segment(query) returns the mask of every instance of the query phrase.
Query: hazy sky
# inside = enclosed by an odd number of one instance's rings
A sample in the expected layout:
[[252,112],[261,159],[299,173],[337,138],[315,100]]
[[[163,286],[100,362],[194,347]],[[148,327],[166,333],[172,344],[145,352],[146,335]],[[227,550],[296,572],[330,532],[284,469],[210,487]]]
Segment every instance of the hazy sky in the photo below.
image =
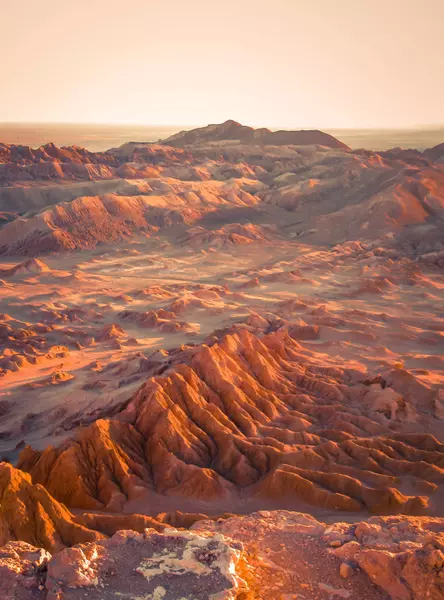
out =
[[40,121],[172,124],[194,125],[221,122],[231,117],[246,124],[291,127],[393,127],[444,122],[444,0],[56,0],[0,0],[0,34],[1,46],[0,121]]

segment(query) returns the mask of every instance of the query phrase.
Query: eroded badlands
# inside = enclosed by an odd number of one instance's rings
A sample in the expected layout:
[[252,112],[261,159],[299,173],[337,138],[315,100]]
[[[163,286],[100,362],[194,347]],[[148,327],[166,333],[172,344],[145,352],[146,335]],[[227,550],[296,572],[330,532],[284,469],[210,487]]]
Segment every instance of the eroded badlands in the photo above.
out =
[[[285,598],[443,598],[441,533],[444,502],[444,321],[443,156],[438,147],[424,153],[396,149],[386,152],[353,151],[319,131],[312,138],[262,133],[229,123],[178,135],[160,144],[129,144],[105,153],[49,146],[37,150],[2,145],[0,169],[0,252],[0,496],[0,541],[3,573],[31,571],[26,581],[14,579],[15,598],[113,598],[125,579],[107,592],[109,564],[122,559],[122,570],[140,568],[125,561],[124,544],[169,548],[183,561],[182,533],[161,533],[168,527],[199,530],[188,539],[206,548],[203,565],[157,579],[139,580],[127,598]],[[72,574],[51,576],[69,547],[82,543],[83,584]],[[241,531],[245,523],[264,544],[258,551]],[[58,557],[37,561],[26,558],[41,547]],[[210,563],[223,559],[235,565],[214,575]],[[315,570],[325,562],[330,566],[324,583]],[[292,545],[298,538],[308,552],[298,555]],[[181,597],[179,578],[192,587]],[[367,530],[379,540],[365,547]],[[122,539],[121,528],[141,532]],[[328,522],[341,539],[331,540]],[[369,515],[399,515],[376,520]]]

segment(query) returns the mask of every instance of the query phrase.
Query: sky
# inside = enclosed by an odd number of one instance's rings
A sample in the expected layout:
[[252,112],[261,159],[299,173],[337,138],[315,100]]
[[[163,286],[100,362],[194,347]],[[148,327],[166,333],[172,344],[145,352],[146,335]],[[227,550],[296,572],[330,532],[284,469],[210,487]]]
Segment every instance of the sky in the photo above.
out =
[[0,121],[37,122],[132,123],[159,125],[202,125],[234,119],[248,125],[290,128],[391,128],[444,123],[444,0],[216,0],[0,0],[0,35],[2,54],[0,89]]

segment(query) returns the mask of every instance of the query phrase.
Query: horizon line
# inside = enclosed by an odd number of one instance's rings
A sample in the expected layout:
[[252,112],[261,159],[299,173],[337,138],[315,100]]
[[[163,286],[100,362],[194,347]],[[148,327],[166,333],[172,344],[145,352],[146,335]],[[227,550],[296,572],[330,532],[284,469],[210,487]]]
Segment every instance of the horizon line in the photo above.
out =
[[[94,121],[40,121],[9,120],[5,121],[0,121],[0,126],[22,125],[37,125],[42,126],[46,125],[57,126],[77,126],[81,125],[85,126],[128,127],[165,128],[178,128],[191,129],[220,124],[227,121],[221,121],[220,123],[194,124],[164,123],[160,124],[141,122],[116,122]],[[307,125],[303,126],[279,125],[248,125],[254,128],[267,128],[273,130],[311,130],[315,129],[319,130],[342,131],[394,131],[398,130],[439,129],[444,128],[444,122],[439,123],[433,123],[404,125],[382,126],[349,126],[345,127],[337,126],[325,126]]]

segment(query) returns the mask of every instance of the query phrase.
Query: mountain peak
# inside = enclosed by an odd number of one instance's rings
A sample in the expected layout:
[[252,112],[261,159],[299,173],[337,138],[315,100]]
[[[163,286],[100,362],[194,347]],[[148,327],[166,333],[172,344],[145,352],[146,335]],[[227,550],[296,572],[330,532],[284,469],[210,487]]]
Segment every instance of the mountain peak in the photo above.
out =
[[238,122],[232,119],[229,119],[220,125],[225,126],[229,126],[227,125],[241,127],[243,126]]

